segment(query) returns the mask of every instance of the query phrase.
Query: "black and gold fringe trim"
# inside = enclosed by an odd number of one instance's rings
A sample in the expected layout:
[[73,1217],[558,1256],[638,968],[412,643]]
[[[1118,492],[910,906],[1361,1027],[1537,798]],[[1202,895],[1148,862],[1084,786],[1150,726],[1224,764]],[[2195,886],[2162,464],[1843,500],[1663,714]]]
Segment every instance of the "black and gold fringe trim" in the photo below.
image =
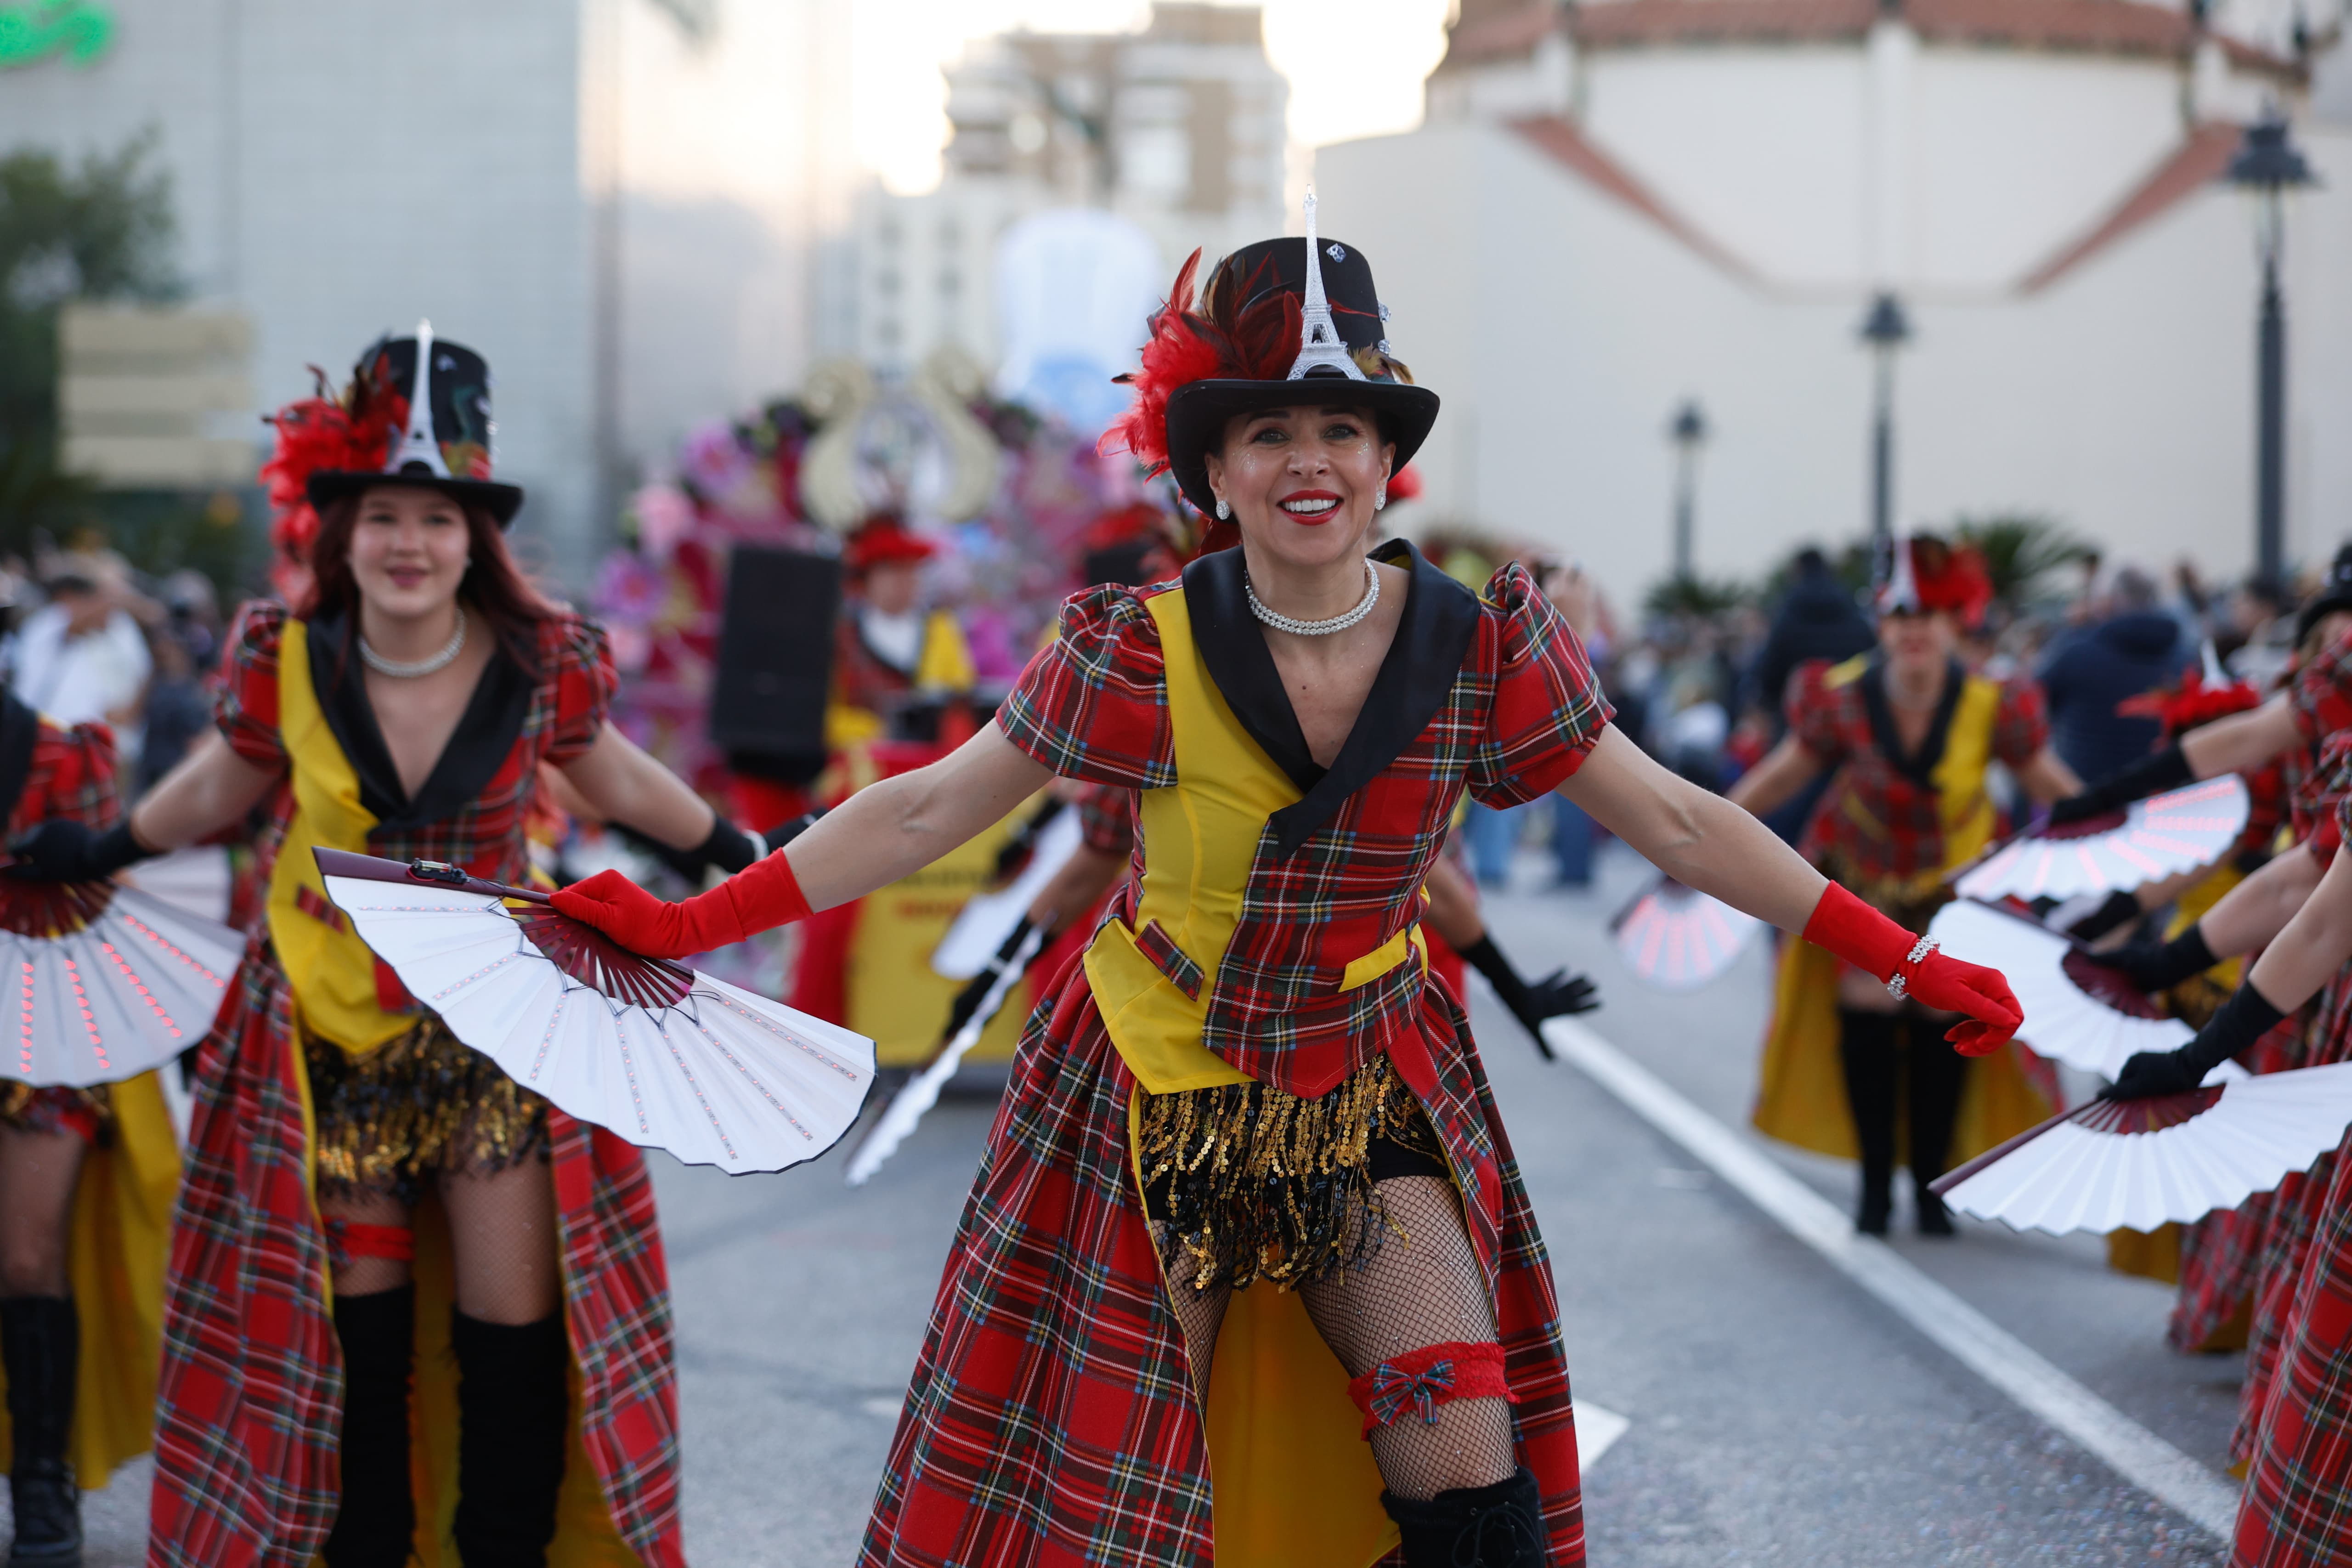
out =
[[1163,1261],[1171,1278],[1198,1289],[1244,1288],[1262,1278],[1285,1289],[1318,1280],[1360,1261],[1380,1245],[1389,1224],[1370,1172],[1373,1145],[1390,1142],[1445,1165],[1443,1149],[1414,1097],[1382,1054],[1322,1096],[1306,1100],[1256,1081],[1143,1098],[1139,1148],[1147,1210],[1166,1224]]
[[327,1040],[304,1039],[315,1117],[317,1173],[320,1184],[385,1190],[413,1204],[434,1174],[458,1168],[499,1171],[545,1149],[548,1143],[547,1102],[509,1079],[491,1060],[461,1044],[438,1018],[427,1018],[373,1052],[356,1057]]

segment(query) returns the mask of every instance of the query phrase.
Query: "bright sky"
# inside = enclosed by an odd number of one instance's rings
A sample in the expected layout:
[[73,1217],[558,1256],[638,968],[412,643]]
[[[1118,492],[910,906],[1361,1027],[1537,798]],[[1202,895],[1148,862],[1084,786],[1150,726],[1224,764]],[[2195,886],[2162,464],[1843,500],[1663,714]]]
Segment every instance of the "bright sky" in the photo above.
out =
[[[1149,16],[1149,0],[855,0],[853,28],[853,137],[857,160],[902,194],[929,189],[940,179],[940,150],[947,136],[941,68],[955,59],[969,40],[1024,26],[1039,32],[1119,31],[1139,28]],[[1268,56],[1290,81],[1289,128],[1294,140],[1310,145],[1410,129],[1420,121],[1423,81],[1443,54],[1448,0],[1263,0]]]

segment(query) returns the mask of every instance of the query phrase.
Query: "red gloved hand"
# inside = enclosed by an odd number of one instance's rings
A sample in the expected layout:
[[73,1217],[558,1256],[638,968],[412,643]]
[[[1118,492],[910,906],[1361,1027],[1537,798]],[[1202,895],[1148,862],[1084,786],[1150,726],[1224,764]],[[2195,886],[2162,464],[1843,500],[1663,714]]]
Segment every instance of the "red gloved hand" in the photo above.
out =
[[676,959],[727,946],[756,932],[807,917],[812,911],[784,854],[780,849],[706,892],[677,903],[660,900],[612,868],[552,894],[551,903],[558,911],[598,929],[629,950],[646,957]]
[[1931,1009],[1966,1014],[1945,1036],[1965,1056],[1982,1056],[2008,1041],[2023,1022],[2021,1009],[2004,977],[1998,971],[1956,959],[1932,949],[1915,961],[1910,955],[1926,941],[1868,906],[1840,884],[1829,884],[1802,936],[1885,983],[1903,977],[1902,994]]

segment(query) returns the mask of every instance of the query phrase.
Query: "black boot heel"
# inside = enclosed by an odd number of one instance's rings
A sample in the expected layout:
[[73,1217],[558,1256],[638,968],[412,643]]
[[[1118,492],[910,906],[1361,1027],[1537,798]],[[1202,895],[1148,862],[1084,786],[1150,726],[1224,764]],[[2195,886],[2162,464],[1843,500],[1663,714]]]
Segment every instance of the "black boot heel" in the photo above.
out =
[[1445,1489],[1425,1502],[1382,1493],[1382,1508],[1399,1526],[1405,1568],[1543,1568],[1548,1562],[1548,1539],[1543,1521],[1540,1491],[1531,1472],[1521,1467],[1506,1479],[1483,1488]]

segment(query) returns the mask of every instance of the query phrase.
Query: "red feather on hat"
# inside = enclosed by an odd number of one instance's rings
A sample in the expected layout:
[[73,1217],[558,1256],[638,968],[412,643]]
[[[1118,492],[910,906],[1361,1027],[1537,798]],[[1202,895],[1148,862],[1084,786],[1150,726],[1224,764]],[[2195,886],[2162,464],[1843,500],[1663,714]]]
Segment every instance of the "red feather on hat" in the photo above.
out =
[[402,396],[352,397],[363,411],[356,416],[344,402],[329,395],[325,375],[312,367],[319,389],[313,396],[291,403],[268,417],[277,432],[272,453],[258,473],[276,514],[271,524],[272,543],[288,562],[305,566],[320,522],[308,498],[308,480],[317,472],[371,472],[382,469],[394,433],[407,424],[407,400]]
[[1150,320],[1138,371],[1116,379],[1135,388],[1133,406],[1106,431],[1097,448],[1105,453],[1129,452],[1154,476],[1168,470],[1166,409],[1169,398],[1181,386],[1204,379],[1276,380],[1286,375],[1301,337],[1300,302],[1286,290],[1270,290],[1244,308],[1244,304],[1263,280],[1256,275],[1242,279],[1231,268],[1220,268],[1195,310],[1195,285],[1202,253],[1197,248],[1180,269],[1165,305]]
[[2263,698],[2254,687],[2243,682],[2225,682],[2208,687],[2200,671],[2190,669],[2176,689],[2147,693],[2117,703],[2117,714],[2131,717],[2155,717],[2162,722],[2166,740],[2177,738],[2206,723],[2261,706]]

